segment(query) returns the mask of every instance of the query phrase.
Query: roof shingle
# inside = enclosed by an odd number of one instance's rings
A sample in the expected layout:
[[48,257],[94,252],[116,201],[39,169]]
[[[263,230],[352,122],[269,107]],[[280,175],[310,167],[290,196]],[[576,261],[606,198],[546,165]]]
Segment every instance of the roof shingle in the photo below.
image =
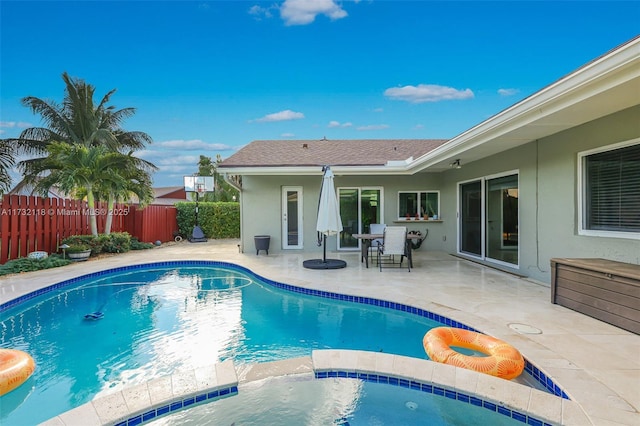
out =
[[414,160],[448,141],[444,139],[384,139],[324,140],[258,140],[250,143],[231,156],[220,163],[218,167],[270,167],[303,166],[373,166],[384,165],[389,161],[403,161],[413,156]]

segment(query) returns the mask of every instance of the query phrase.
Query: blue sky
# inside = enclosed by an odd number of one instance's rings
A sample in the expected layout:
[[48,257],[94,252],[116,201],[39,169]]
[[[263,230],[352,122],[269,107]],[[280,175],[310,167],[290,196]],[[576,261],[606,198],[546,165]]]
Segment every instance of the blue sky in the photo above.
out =
[[322,139],[451,138],[526,97],[640,33],[640,1],[495,1],[394,1],[276,0],[272,1],[93,1],[67,2],[1,1],[0,138],[17,137],[23,128],[40,125],[38,118],[19,103],[26,96],[62,101],[64,87],[61,76],[64,71],[95,86],[99,98],[112,89],[118,89],[110,103],[118,108],[134,107],[138,112],[123,127],[148,133],[155,142],[139,155],[160,167],[154,178],[154,186],[180,186],[183,176],[196,172],[199,155],[228,157],[245,144],[258,139]]

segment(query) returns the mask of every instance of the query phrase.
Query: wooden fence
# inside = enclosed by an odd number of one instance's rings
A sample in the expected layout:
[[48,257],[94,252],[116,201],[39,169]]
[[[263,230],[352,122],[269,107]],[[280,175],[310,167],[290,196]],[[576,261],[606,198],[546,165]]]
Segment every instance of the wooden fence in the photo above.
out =
[[[64,238],[74,235],[86,235],[91,233],[89,219],[91,212],[84,201],[30,196],[4,195],[0,204],[0,265],[12,259],[26,256],[30,252],[35,251],[58,252],[58,246]],[[173,240],[175,231],[177,232],[176,210],[174,206],[153,205],[142,208],[117,203],[113,210],[112,232],[126,232],[144,242],[167,241]],[[99,233],[103,233],[107,216],[106,203],[97,203],[95,211]]]

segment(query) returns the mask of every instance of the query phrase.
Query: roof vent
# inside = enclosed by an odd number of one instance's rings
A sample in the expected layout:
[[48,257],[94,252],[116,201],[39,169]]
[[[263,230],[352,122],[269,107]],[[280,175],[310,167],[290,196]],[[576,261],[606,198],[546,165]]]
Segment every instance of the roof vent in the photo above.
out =
[[308,144],[307,143],[303,143],[302,147],[303,149],[307,149],[308,148]]

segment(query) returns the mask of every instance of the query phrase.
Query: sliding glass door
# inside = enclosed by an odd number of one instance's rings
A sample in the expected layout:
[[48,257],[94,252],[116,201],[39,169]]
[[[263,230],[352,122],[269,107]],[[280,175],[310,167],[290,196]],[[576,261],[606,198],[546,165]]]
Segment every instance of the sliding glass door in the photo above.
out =
[[503,175],[484,177],[479,179],[459,184],[459,237],[458,244],[459,252],[474,257],[507,264],[511,266],[519,264],[519,197],[518,176],[517,172]]
[[517,265],[518,261],[518,175],[511,175],[487,180],[486,185],[486,208],[487,212],[486,235],[487,257],[491,259]]
[[460,200],[461,210],[459,227],[460,229],[459,236],[460,252],[470,254],[476,256],[482,256],[482,182],[480,180],[471,182],[460,184]]
[[382,188],[363,188],[355,187],[353,188],[338,188],[340,211],[344,231],[340,234],[338,242],[338,248],[347,250],[359,248],[360,241],[352,236],[353,234],[369,232],[370,223],[381,223],[382,217]]

